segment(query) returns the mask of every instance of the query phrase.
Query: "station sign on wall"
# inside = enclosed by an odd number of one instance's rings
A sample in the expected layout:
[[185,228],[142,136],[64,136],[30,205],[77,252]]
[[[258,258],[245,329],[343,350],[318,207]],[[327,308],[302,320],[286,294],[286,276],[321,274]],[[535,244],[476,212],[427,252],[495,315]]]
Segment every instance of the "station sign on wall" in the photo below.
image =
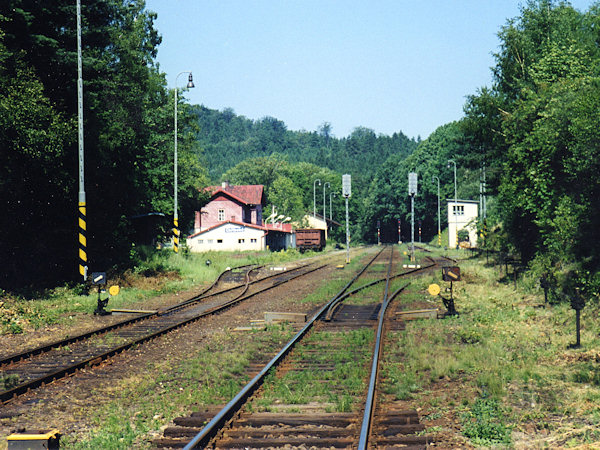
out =
[[242,226],[228,226],[224,228],[224,232],[227,233],[233,233],[244,232],[244,229],[246,229]]

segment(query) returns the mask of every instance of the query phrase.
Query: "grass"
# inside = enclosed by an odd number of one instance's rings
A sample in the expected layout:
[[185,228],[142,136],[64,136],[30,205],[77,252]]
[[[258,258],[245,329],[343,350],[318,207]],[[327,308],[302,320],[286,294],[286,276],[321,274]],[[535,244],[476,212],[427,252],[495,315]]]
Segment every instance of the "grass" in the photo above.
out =
[[334,297],[349,281],[356,273],[369,259],[373,257],[372,253],[367,252],[358,257],[352,258],[349,264],[345,264],[342,269],[337,270],[330,278],[328,281],[316,288],[314,292],[305,297],[302,301],[304,303],[315,304],[319,304]]
[[[209,285],[226,267],[235,267],[247,264],[275,264],[311,256],[292,250],[277,252],[243,252],[235,254],[222,252],[211,252],[200,254],[184,254],[176,255],[168,249],[151,254],[134,269],[109,277],[109,286],[115,284],[121,286],[120,294],[110,298],[108,308],[134,308],[149,298],[162,294],[186,290],[199,285]],[[37,294],[35,300],[3,293],[0,303],[0,335],[19,334],[52,325],[69,325],[76,322],[76,316],[93,312],[96,307],[98,294],[95,286],[87,293],[82,292],[82,286],[63,286]],[[102,294],[102,299],[106,298],[109,294]],[[211,262],[208,266],[206,260]]]
[[[464,281],[454,283],[455,304],[460,316],[434,321],[408,321],[406,330],[395,335],[396,345],[385,352],[394,357],[385,364],[384,390],[398,400],[421,402],[434,396],[437,400],[435,406],[429,405],[433,414],[440,405],[461,419],[463,435],[475,445],[570,447],[577,444],[598,442],[600,435],[593,427],[600,427],[600,409],[596,406],[600,397],[600,340],[596,331],[600,325],[598,304],[590,302],[582,312],[582,349],[572,351],[566,347],[575,341],[574,312],[567,303],[544,307],[542,291],[528,280],[519,280],[516,290],[512,279],[499,283],[503,278],[500,268],[486,266],[483,260],[468,259],[460,262]],[[440,301],[432,298],[425,292],[428,284],[435,282],[444,288],[440,272],[414,281],[400,301],[407,305],[428,299],[444,309]],[[450,404],[451,393],[461,399]]]
[[225,404],[250,380],[245,374],[245,369],[256,353],[260,353],[265,347],[288,340],[294,331],[284,324],[261,332],[253,332],[252,338],[240,340],[239,335],[223,332],[212,335],[205,344],[188,358],[175,364],[167,359],[150,364],[147,370],[137,376],[123,380],[108,401],[94,409],[85,422],[91,425],[91,429],[82,436],[66,435],[60,440],[64,447],[71,449],[102,449],[150,448],[148,437],[156,434],[156,430],[176,417],[205,406]]
[[[394,344],[384,349],[383,388],[392,398],[418,408],[429,434],[451,435],[479,447],[507,448],[568,448],[587,445],[595,449],[600,441],[600,337],[600,309],[597,302],[589,301],[582,313],[582,349],[567,349],[575,339],[574,312],[568,304],[543,305],[543,293],[531,279],[519,279],[516,289],[512,279],[504,281],[500,267],[487,266],[484,258],[463,260],[460,264],[463,280],[454,284],[455,301],[459,316],[436,321],[408,321],[406,330],[393,333]],[[135,378],[121,381],[122,388],[84,420],[93,425],[85,436],[66,436],[62,439],[66,448],[147,448],[146,439],[174,417],[189,412],[193,407],[225,402],[244,381],[244,367],[260,347],[284,340],[286,329],[270,328],[240,342],[238,337],[222,333],[209,337],[210,346],[204,346],[186,363],[157,362]],[[332,374],[328,383],[316,382],[324,373],[311,373],[298,380],[291,378],[274,381],[280,385],[271,391],[271,398],[295,405],[290,411],[302,411],[301,404],[319,399],[329,403],[330,411],[352,411],[359,391],[359,376],[349,367]],[[67,288],[43,300],[46,306],[37,310],[25,299],[5,300],[4,307],[11,311],[24,308],[11,323],[27,331],[50,321],[69,323],[76,320],[77,311],[89,313],[95,308],[95,294],[88,301]],[[174,289],[194,279],[195,283],[211,281],[231,261],[212,254],[215,273],[203,272],[207,255],[190,258],[188,263],[199,267],[180,267],[180,279],[166,280],[162,289]],[[406,305],[427,303],[443,308],[442,302],[426,293],[427,286],[434,282],[445,288],[440,271],[413,281],[397,301]],[[304,301],[311,303],[321,302],[337,293],[346,282],[351,270],[369,256],[358,258]],[[362,336],[355,336],[356,342],[344,342],[343,346],[358,352],[367,346]],[[132,295],[132,301],[145,290],[125,287],[123,295]],[[466,251],[435,250],[453,257],[465,257]],[[322,384],[344,386],[337,392],[324,392]],[[258,255],[247,255],[237,260],[239,264]],[[333,335],[322,335],[320,341],[333,340]],[[238,352],[224,352],[235,344]],[[56,305],[59,311],[47,311],[50,305]],[[29,322],[19,322],[24,316]]]
[[299,371],[289,371],[278,377],[272,373],[263,385],[264,392],[260,399],[255,400],[252,406],[253,410],[272,410],[282,405],[293,405],[305,405],[311,403],[321,403],[323,408],[330,412],[347,412],[353,410],[365,387],[365,381],[368,371],[368,364],[374,333],[369,328],[345,333],[335,332],[316,332],[307,338],[290,358],[290,364],[303,364],[318,363],[325,364],[334,363],[335,367],[331,371],[317,368]]

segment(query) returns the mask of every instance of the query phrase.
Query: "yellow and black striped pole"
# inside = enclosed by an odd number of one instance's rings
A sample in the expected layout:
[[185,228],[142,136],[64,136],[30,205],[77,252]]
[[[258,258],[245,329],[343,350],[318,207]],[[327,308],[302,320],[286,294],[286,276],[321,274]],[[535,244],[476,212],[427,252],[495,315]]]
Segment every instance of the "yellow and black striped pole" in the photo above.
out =
[[77,0],[76,4],[77,14],[77,48],[78,70],[77,88],[78,90],[78,146],[79,168],[78,224],[79,228],[79,273],[83,277],[83,281],[87,281],[87,238],[86,233],[87,229],[86,220],[86,196],[84,186],[84,144],[83,121],[83,92],[82,69],[81,38],[81,7],[80,0]]
[[175,253],[178,253],[179,242],[179,238],[180,232],[178,226],[178,218],[174,218],[174,222],[173,235],[174,235],[173,242],[173,248]]
[[86,206],[85,202],[79,202],[79,212],[78,216],[79,234],[79,272],[81,276],[85,279],[87,278],[87,238],[86,233],[87,229],[86,220]]

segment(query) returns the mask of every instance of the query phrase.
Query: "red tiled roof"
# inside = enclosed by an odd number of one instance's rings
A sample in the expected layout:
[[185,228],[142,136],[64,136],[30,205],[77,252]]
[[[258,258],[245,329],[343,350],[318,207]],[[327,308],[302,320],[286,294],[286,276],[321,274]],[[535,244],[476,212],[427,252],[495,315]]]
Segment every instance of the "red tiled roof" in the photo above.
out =
[[214,197],[217,193],[222,192],[229,195],[246,204],[259,205],[262,203],[264,185],[229,185],[225,187],[219,186],[213,186],[206,188],[211,194]]
[[264,227],[269,230],[279,231],[287,233],[291,233],[292,231],[292,224],[288,223],[277,223],[273,224],[268,222],[264,224]]

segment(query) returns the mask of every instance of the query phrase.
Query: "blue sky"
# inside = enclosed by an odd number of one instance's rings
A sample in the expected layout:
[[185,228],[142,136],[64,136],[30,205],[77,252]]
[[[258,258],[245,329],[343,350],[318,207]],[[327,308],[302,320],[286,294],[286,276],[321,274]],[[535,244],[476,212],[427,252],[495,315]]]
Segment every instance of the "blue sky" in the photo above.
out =
[[[504,0],[363,0],[146,0],[147,9],[159,14],[155,24],[163,39],[158,51],[158,63],[167,76],[169,87],[174,87],[177,74],[189,70],[193,72],[195,87],[186,94],[189,102],[220,110],[230,106],[238,114],[253,119],[271,116],[284,121],[289,129],[314,131],[324,122],[330,122],[335,137],[346,137],[359,125],[389,135],[401,131],[408,136],[425,138],[439,126],[461,118],[466,96],[476,93],[477,88],[491,84],[492,53],[498,49],[497,33],[510,17],[519,16],[520,1]],[[586,10],[593,1],[578,0],[570,2],[576,9]],[[180,76],[177,85],[185,87],[186,77]]]

